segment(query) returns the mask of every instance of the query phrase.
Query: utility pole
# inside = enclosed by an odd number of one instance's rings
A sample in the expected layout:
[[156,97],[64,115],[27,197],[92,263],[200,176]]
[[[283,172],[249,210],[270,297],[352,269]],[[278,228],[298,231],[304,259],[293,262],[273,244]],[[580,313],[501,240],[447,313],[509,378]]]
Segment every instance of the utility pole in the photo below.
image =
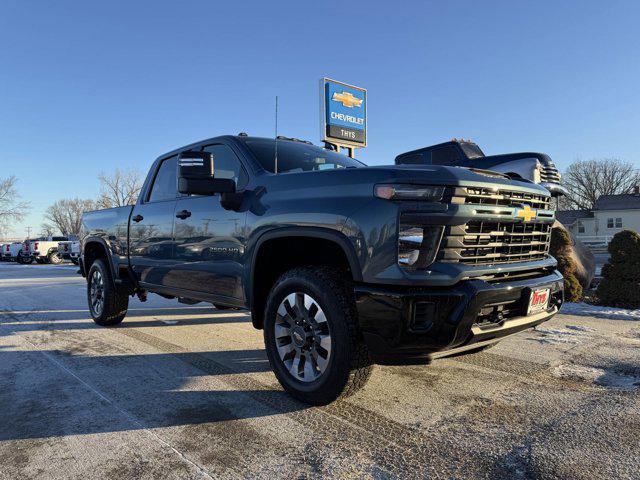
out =
[[27,237],[28,239],[31,238],[31,231],[32,227],[28,226],[27,228],[26,226],[27,233]]

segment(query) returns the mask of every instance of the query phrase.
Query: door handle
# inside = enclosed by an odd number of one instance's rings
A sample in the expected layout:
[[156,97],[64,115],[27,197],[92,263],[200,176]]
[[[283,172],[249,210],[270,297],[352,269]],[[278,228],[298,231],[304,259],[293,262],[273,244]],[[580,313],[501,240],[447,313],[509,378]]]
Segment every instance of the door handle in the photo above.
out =
[[176,217],[181,219],[185,219],[191,216],[191,212],[186,210],[182,210],[176,214]]
[[144,217],[138,214],[139,215],[137,215],[133,217],[132,216],[132,220],[135,222],[139,222],[142,221]]

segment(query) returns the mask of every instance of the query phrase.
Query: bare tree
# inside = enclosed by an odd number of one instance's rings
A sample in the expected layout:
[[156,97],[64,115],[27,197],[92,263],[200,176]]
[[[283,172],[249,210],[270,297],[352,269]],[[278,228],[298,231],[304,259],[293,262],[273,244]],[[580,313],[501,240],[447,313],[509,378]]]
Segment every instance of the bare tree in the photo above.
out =
[[57,228],[52,225],[48,223],[42,223],[41,226],[41,231],[40,235],[46,237],[54,235],[56,229]]
[[42,230],[49,229],[52,227],[57,228],[64,236],[73,235],[78,235],[81,228],[81,218],[83,212],[95,209],[95,201],[88,199],[81,199],[76,198],[59,200],[47,208],[44,217],[46,222],[42,224]]
[[571,164],[563,175],[563,182],[568,192],[567,196],[560,198],[560,209],[583,209],[592,210],[598,198],[602,195],[609,195],[627,193],[635,186],[640,183],[640,173],[633,164],[619,159],[605,159],[578,160]]
[[97,203],[97,208],[108,208],[117,207],[135,204],[143,183],[143,178],[140,172],[136,170],[128,170],[124,171],[117,168],[112,174],[108,175],[103,172],[99,175],[100,187],[100,194]]
[[0,178],[0,235],[5,234],[8,229],[11,222],[17,221],[23,218],[30,208],[29,203],[20,201],[20,196],[16,188],[17,177],[13,176],[5,178]]

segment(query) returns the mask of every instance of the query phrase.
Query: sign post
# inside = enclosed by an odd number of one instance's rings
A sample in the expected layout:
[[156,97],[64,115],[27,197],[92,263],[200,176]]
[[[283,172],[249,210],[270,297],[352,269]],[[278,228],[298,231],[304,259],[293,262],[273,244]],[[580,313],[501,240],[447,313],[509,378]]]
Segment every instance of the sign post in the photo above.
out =
[[367,147],[367,93],[365,89],[323,77],[320,81],[320,88],[321,140],[327,144],[332,146],[339,152],[341,147],[348,150],[349,156],[353,158],[355,148]]

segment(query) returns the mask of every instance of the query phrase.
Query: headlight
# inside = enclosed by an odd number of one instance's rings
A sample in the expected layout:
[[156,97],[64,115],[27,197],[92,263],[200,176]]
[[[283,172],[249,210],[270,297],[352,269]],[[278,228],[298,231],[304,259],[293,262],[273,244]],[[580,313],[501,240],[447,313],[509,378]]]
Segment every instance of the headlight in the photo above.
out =
[[440,186],[426,186],[406,184],[379,184],[374,186],[374,194],[376,197],[390,200],[412,200],[433,201],[437,201],[441,200],[444,192],[444,187]]
[[419,269],[428,267],[434,261],[442,237],[443,227],[437,226],[420,226],[407,224],[400,222],[398,241],[398,264],[402,267],[412,269]]

